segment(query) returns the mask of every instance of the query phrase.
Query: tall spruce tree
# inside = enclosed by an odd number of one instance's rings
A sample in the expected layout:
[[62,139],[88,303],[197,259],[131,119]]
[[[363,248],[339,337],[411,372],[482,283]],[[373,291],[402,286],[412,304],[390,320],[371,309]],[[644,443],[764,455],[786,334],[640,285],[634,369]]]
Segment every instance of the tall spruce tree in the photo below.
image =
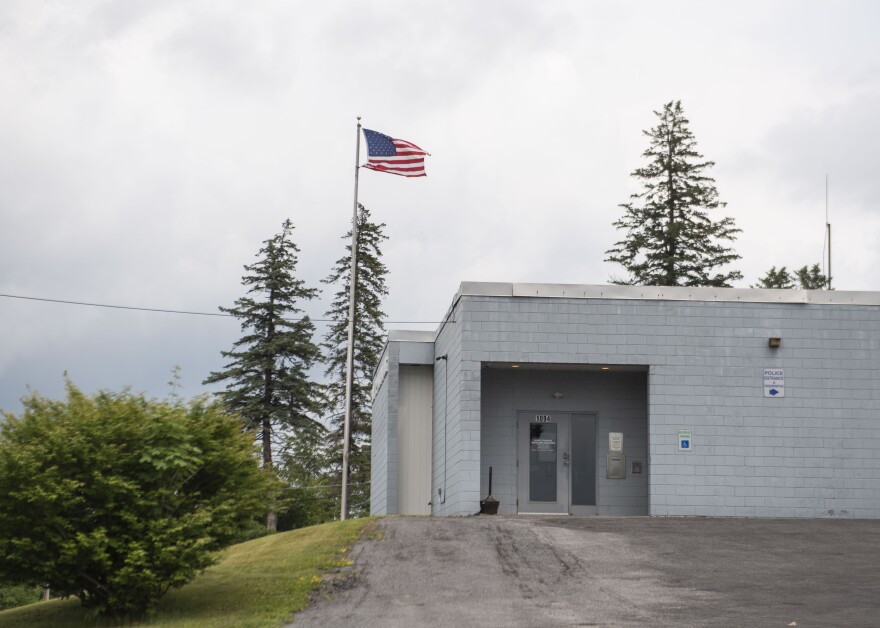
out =
[[[371,410],[371,379],[377,366],[385,335],[383,320],[382,302],[388,291],[385,280],[388,271],[381,259],[380,244],[387,239],[383,231],[385,224],[372,222],[369,210],[358,204],[358,222],[355,313],[354,320],[354,362],[352,386],[349,502],[351,513],[356,516],[369,513]],[[348,331],[349,293],[351,277],[351,229],[343,238],[348,239],[347,254],[337,261],[332,272],[323,282],[335,286],[337,290],[327,316],[333,320],[323,342],[329,382],[325,388],[326,400],[324,415],[330,426],[330,478],[338,485],[341,481]]]
[[[244,267],[243,285],[248,287],[247,295],[236,300],[235,307],[218,309],[240,319],[244,335],[233,344],[233,350],[221,354],[230,360],[223,370],[211,373],[204,384],[227,382],[225,390],[218,393],[229,410],[236,412],[243,418],[243,429],[253,432],[262,449],[263,468],[268,472],[273,472],[273,445],[279,432],[305,433],[311,436],[323,428],[315,418],[320,409],[320,387],[309,378],[308,371],[320,358],[320,349],[313,341],[315,328],[308,316],[301,316],[301,304],[316,297],[319,291],[306,287],[303,281],[295,278],[298,248],[291,238],[294,227],[289,219],[283,223],[281,232],[265,242],[257,255],[258,261]],[[273,531],[278,527],[274,503],[269,503],[267,517],[267,528]]]
[[664,104],[663,110],[655,113],[659,119],[659,125],[643,133],[650,139],[649,147],[642,155],[649,163],[631,174],[642,183],[643,191],[632,195],[630,202],[620,205],[624,210],[624,216],[612,224],[627,235],[607,252],[606,261],[618,262],[630,273],[626,279],[611,279],[619,284],[705,286],[728,287],[731,281],[742,278],[742,273],[734,270],[720,272],[719,268],[741,257],[726,245],[734,240],[740,231],[730,216],[714,221],[707,212],[726,206],[719,200],[714,180],[704,173],[715,164],[696,151],[696,141],[688,126],[689,122],[684,116],[680,100]]

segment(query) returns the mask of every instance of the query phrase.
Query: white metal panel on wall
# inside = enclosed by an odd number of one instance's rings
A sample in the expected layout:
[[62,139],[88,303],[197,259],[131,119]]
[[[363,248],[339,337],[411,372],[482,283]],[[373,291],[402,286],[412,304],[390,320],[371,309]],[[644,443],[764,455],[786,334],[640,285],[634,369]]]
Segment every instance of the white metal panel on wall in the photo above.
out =
[[431,448],[433,392],[433,371],[431,367],[401,365],[399,385],[398,444],[398,494],[399,514],[416,515],[430,515],[431,487]]

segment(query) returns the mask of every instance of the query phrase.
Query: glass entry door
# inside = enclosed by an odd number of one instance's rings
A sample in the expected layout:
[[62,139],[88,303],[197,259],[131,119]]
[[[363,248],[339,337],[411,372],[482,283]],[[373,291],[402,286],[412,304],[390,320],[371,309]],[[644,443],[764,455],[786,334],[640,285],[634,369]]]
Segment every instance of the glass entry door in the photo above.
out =
[[520,412],[518,423],[518,488],[519,512],[556,513],[568,513],[569,489],[568,483],[569,419],[568,413],[548,413]]
[[518,459],[518,512],[596,514],[596,426],[595,415],[551,412],[518,412]]

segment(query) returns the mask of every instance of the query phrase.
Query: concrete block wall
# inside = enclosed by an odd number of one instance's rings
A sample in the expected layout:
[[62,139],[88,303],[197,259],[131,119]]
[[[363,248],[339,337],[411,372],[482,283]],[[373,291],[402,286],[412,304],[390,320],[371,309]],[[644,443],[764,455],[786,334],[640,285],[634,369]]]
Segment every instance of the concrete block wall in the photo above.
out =
[[[609,409],[599,414],[599,453],[598,468],[599,486],[598,499],[600,515],[623,516],[643,516],[649,514],[649,495],[648,490],[649,466],[646,385],[646,375],[642,374],[629,384],[617,389],[607,401]],[[606,480],[606,459],[609,453],[609,432],[620,432],[624,434],[624,447],[626,480]],[[641,461],[642,474],[632,474],[633,461]]]
[[[880,518],[880,318],[876,307],[750,304],[739,307],[713,308],[711,317],[692,307],[679,309],[678,316],[689,319],[697,334],[682,341],[679,354],[657,369],[656,386],[652,386],[652,436],[655,440],[654,514],[703,514],[721,516],[839,517]],[[766,399],[756,378],[763,368],[785,368],[785,398]],[[695,452],[686,455],[675,450],[675,427],[694,425]],[[767,349],[766,342],[770,335],[783,338],[781,349]],[[702,373],[690,365],[692,361],[703,363]],[[692,401],[683,405],[684,395]]]
[[[510,514],[517,512],[517,411],[583,412],[596,414],[598,425],[596,466],[598,479],[597,504],[601,515],[648,515],[647,463],[648,459],[647,426],[647,372],[616,372],[567,371],[561,366],[552,370],[482,368],[481,493],[484,497],[488,491],[488,468],[493,466],[493,496],[501,501],[500,512]],[[627,478],[623,480],[608,480],[604,471],[608,452],[608,435],[611,431],[624,433],[624,453],[627,465]],[[631,475],[633,460],[642,461],[643,474]],[[562,393],[561,399],[553,398],[556,392]]]
[[[460,362],[456,365],[461,382],[455,409],[450,405],[450,421],[458,421],[461,431],[479,433],[478,413],[481,361],[565,364],[616,364],[649,366],[649,469],[650,515],[857,517],[880,518],[880,307],[836,304],[545,298],[463,295],[460,300]],[[762,369],[785,368],[785,398],[763,397]],[[677,452],[677,429],[693,429],[694,452]],[[470,463],[461,468],[458,489],[472,505],[468,485],[475,485]],[[767,339],[781,336],[782,348],[769,349]],[[463,448],[449,458],[462,462]],[[470,434],[456,440],[456,446],[470,441]]]
[[434,372],[434,401],[432,514],[442,516],[466,515],[473,514],[479,510],[480,446],[480,391],[479,364],[469,358],[469,351],[463,343],[463,325],[461,303],[457,302],[450,310],[447,323],[441,326],[435,342],[436,356],[448,356],[445,361],[436,362]]

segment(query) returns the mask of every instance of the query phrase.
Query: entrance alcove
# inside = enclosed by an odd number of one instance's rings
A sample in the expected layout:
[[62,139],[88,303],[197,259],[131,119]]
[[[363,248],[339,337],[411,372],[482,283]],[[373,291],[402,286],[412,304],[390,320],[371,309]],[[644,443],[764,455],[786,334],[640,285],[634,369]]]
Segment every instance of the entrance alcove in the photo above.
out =
[[[648,515],[648,366],[499,363],[485,362],[481,369],[481,492],[485,495],[488,489],[488,468],[493,467],[493,496],[501,502],[499,512],[509,514],[532,512],[613,515]],[[620,462],[619,455],[623,456],[623,478],[608,479],[609,436],[622,434],[622,451],[612,462]]]

